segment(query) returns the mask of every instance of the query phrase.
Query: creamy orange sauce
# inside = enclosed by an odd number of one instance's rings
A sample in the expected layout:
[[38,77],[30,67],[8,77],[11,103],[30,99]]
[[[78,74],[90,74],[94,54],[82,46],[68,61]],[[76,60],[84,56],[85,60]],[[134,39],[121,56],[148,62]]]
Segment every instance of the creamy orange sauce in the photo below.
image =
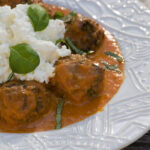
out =
[[[101,97],[92,100],[83,105],[77,104],[79,105],[75,105],[69,102],[64,104],[63,110],[62,113],[62,126],[64,127],[66,126],[80,121],[83,120],[99,111],[102,111],[104,107],[112,98],[118,91],[124,79],[124,62],[120,63],[115,59],[112,57],[108,56],[103,53],[106,51],[110,51],[118,54],[122,57],[122,54],[117,42],[114,38],[109,32],[105,31],[105,37],[103,42],[100,48],[96,53],[89,56],[89,58],[96,62],[102,67],[104,68],[104,65],[100,62],[103,60],[107,62],[111,65],[113,65],[118,64],[119,68],[122,72],[123,73],[119,73],[115,71],[105,71],[103,87],[103,89],[101,93]],[[19,126],[14,126],[7,124],[4,120],[0,120],[0,132],[24,133],[28,132],[43,131],[55,129],[56,125],[56,116],[57,102],[58,98],[56,98],[53,94],[51,97],[51,106],[50,110],[43,118],[31,123]],[[56,11],[56,7],[51,7],[51,10]],[[63,12],[66,12],[66,10],[62,8]],[[60,10],[58,7],[57,8],[57,10]]]
[[[121,74],[117,72],[113,71],[105,71],[104,81],[104,85],[102,93],[100,98],[90,101],[90,102],[80,106],[81,105],[76,105],[69,103],[65,103],[64,106],[62,113],[62,123],[63,127],[77,122],[83,120],[88,117],[99,111],[102,111],[104,106],[110,101],[112,97],[116,94],[124,80],[124,62],[120,63],[118,63],[118,61],[111,57],[105,55],[104,52],[107,51],[111,51],[121,55],[122,57],[122,54],[119,47],[117,43],[111,35],[111,34],[106,31],[105,38],[103,43],[101,47],[97,52],[96,54],[90,56],[91,58],[92,59],[98,63],[103,67],[104,66],[100,63],[102,59],[110,63],[111,65],[118,64],[120,69],[122,72]],[[7,124],[2,120],[0,120],[0,131],[3,132],[29,132],[42,131],[55,129],[56,125],[56,120],[55,120],[57,105],[57,100],[58,100],[53,94],[51,101],[51,107],[49,113],[47,114],[41,119],[27,125],[21,126],[12,126]]]

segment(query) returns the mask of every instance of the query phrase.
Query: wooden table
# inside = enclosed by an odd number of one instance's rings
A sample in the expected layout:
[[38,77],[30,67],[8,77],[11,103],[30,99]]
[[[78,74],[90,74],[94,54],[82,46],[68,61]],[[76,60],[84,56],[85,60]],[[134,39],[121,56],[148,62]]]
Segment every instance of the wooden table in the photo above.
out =
[[149,132],[136,142],[124,149],[122,150],[150,150],[150,130]]

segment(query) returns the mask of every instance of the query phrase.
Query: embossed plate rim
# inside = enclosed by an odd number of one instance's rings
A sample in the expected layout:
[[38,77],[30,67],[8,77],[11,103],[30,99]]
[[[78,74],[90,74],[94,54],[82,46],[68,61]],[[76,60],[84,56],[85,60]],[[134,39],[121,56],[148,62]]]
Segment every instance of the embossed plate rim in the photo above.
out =
[[[7,150],[37,150],[35,149],[44,150],[114,150],[118,150],[132,143],[146,133],[150,128],[150,110],[149,108],[150,104],[149,100],[150,96],[150,87],[148,78],[150,74],[147,69],[150,65],[150,55],[149,51],[150,45],[150,25],[145,25],[150,22],[150,12],[143,6],[141,7],[139,2],[135,0],[105,0],[105,3],[110,7],[106,7],[103,0],[44,0],[47,2],[65,6],[83,14],[98,20],[103,26],[113,34],[119,43],[124,55],[126,62],[126,78],[124,83],[119,91],[105,108],[105,111],[96,114],[79,123],[67,127],[57,131],[48,131],[36,133],[24,134],[14,134],[0,133],[0,149]],[[85,11],[80,7],[86,7]],[[144,72],[144,75],[141,71],[141,67]],[[91,13],[87,12],[87,7]],[[143,21],[137,20],[145,18]],[[122,15],[117,15],[118,12]],[[141,13],[143,18],[140,18]],[[128,20],[124,19],[128,17]],[[132,130],[133,134],[130,134]],[[118,30],[114,29],[117,27]],[[131,19],[134,18],[134,21]]]

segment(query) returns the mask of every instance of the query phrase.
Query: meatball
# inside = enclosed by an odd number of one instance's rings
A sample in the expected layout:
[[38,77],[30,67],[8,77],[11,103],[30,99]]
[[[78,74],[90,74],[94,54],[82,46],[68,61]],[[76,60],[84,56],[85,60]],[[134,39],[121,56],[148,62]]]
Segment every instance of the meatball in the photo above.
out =
[[3,84],[0,88],[0,115],[1,119],[5,120],[7,123],[12,124],[22,124],[31,122],[39,119],[40,118],[49,111],[50,107],[50,94],[49,90],[47,90],[44,84],[39,83],[35,81],[10,81],[10,82]]
[[100,46],[104,38],[104,31],[102,27],[95,21],[87,18],[81,15],[77,15],[77,16],[71,23],[66,25],[67,30],[65,34],[65,37],[69,37],[71,39],[75,46],[81,50],[86,52],[91,50],[96,51]]
[[18,4],[31,3],[38,3],[42,1],[40,0],[0,0],[0,6],[7,5],[11,6],[13,8]]
[[18,4],[25,3],[28,1],[26,0],[1,0],[0,2],[0,6],[7,5],[11,5],[9,6],[14,7]]
[[53,88],[58,94],[59,95],[66,98],[66,99],[71,101],[75,103],[83,103],[98,97],[101,95],[101,91],[103,87],[102,80],[103,82],[104,73],[103,68],[102,70],[99,66],[95,65],[89,60],[84,56],[78,55],[73,55],[70,57],[66,57],[66,58],[59,61],[56,65],[55,76],[53,77],[51,81],[51,86],[52,84]]

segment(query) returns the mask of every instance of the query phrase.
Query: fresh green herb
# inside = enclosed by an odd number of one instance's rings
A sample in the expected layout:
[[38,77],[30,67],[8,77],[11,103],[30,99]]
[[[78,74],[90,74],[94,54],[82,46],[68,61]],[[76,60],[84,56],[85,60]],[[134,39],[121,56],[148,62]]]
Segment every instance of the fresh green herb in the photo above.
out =
[[61,116],[64,103],[64,100],[62,99],[61,98],[58,102],[56,116],[56,122],[57,126],[56,124],[56,129],[60,129],[62,125],[61,122]]
[[65,23],[67,23],[71,22],[74,18],[75,16],[76,18],[77,13],[76,13],[72,11],[73,12],[71,12],[66,16],[62,19]]
[[83,55],[84,53],[84,52],[78,49],[73,43],[70,39],[70,38],[67,37],[65,40],[67,44],[72,51],[77,54]]
[[121,70],[119,69],[117,64],[115,65],[110,65],[106,62],[105,61],[101,61],[101,63],[105,65],[106,70],[111,70],[116,71],[120,73],[121,73]]
[[70,39],[70,38],[67,37],[66,39],[58,39],[55,44],[57,45],[58,44],[65,44],[70,50],[76,54],[80,54],[80,55],[84,54],[84,52],[78,49],[73,43]]
[[123,60],[123,58],[116,54],[112,52],[108,51],[106,51],[105,54],[109,56],[111,56],[115,58],[120,62],[124,61]]
[[27,11],[27,14],[30,19],[31,22],[33,26],[35,32],[44,30],[48,25],[49,23],[49,17],[48,13],[44,8],[37,4],[33,4],[31,5],[30,5]]
[[54,19],[63,19],[64,17],[64,13],[60,12],[56,12],[54,15]]
[[9,75],[7,80],[6,83],[10,81],[13,77],[14,76],[14,72],[11,72],[10,75]]
[[23,44],[20,44],[10,47],[10,52],[9,63],[10,67],[12,70],[12,72],[20,74],[25,74],[31,72],[39,65],[40,61],[39,55],[38,55],[36,51],[33,50],[31,46],[25,43],[21,43]]
[[62,20],[66,23],[68,23],[72,21],[77,14],[78,13],[76,13],[72,11],[72,13],[71,11],[68,15],[64,16],[64,13],[60,12],[56,12],[53,17],[54,19],[58,19]]
[[91,54],[95,52],[93,51],[89,51],[86,53],[78,49],[73,43],[68,36],[66,39],[58,39],[55,44],[58,45],[59,44],[66,45],[73,53],[82,55],[85,54]]
[[58,44],[62,43],[66,45],[66,41],[63,39],[58,39],[55,44],[57,45]]

